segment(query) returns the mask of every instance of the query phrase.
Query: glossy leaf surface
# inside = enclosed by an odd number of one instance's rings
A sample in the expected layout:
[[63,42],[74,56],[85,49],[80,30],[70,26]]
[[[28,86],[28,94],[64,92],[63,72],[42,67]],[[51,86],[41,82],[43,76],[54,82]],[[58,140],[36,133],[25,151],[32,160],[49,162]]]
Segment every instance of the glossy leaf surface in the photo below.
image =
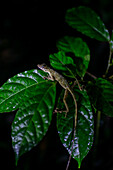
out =
[[108,116],[109,116],[113,117],[113,87],[112,83],[111,83],[108,81],[101,78],[99,78],[95,81],[94,85],[93,83],[89,83],[88,88],[88,92],[91,99],[92,103],[96,108],[97,109],[101,111]]
[[[84,91],[80,92],[76,87],[74,90],[74,93],[77,99],[78,103],[78,119],[76,132],[74,140],[74,144],[73,149],[72,156],[78,163],[78,167],[80,168],[83,158],[87,155],[90,150],[93,143],[94,129],[93,115],[90,103],[89,98],[86,92],[87,91]],[[65,117],[65,113],[58,113],[57,118],[57,126],[59,135],[62,142],[64,146],[68,151],[70,153],[71,153],[73,140],[73,133],[74,119],[75,107],[71,96],[68,96],[67,101],[69,108],[69,113],[67,113],[67,117]],[[58,104],[58,108],[62,108],[62,110],[64,106],[65,105],[61,106],[62,101],[61,97]]]
[[74,54],[73,58],[75,65],[76,63],[76,68],[75,72],[81,77],[82,75],[82,78],[85,74],[89,64],[90,58],[90,51],[87,45],[81,38],[78,38],[66,36],[64,37],[57,42],[57,45],[58,49],[64,51],[66,53],[72,53]]
[[34,95],[34,92],[37,87],[38,83],[45,82],[45,80],[41,78],[44,76],[41,77],[41,72],[43,75],[42,71],[32,70],[29,71],[26,71],[22,73],[18,74],[15,76],[11,78],[5,83],[3,85],[0,89],[0,113],[13,111],[19,108],[28,97]]
[[66,22],[73,28],[77,29],[77,31],[79,31],[88,36],[92,38],[94,38],[101,41],[109,41],[110,39],[109,33],[107,29],[106,29],[104,24],[100,18],[94,11],[87,7],[81,6],[67,10],[66,17]]
[[[54,107],[56,92],[56,84],[53,82],[42,79],[44,75],[43,71],[32,70],[31,71],[27,71],[23,73],[21,73],[15,76],[10,79],[1,87],[0,92],[0,97],[1,103],[0,108],[0,112],[6,112],[18,109],[20,110],[18,110],[12,125],[12,143],[14,151],[15,151],[16,163],[21,155],[30,150],[39,143],[46,133],[51,122],[53,109]],[[41,74],[43,75],[41,78]]]

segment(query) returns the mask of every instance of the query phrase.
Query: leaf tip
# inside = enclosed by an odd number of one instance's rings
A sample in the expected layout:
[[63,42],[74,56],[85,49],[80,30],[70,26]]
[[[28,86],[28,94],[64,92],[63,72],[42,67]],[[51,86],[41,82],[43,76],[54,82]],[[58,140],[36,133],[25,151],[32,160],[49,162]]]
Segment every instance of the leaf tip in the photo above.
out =
[[15,166],[17,167],[19,159],[19,152],[18,154],[16,153],[15,153]]
[[78,168],[79,170],[81,166],[81,162],[78,162]]
[[18,164],[18,157],[17,159],[16,157],[15,162],[16,168]]

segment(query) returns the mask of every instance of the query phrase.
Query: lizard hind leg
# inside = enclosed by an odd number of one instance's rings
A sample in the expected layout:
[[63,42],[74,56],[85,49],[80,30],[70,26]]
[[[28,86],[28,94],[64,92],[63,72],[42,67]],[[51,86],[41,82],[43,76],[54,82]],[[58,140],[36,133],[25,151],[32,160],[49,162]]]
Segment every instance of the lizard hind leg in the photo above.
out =
[[63,112],[67,113],[65,115],[66,118],[68,111],[69,113],[69,108],[67,103],[66,100],[66,99],[68,95],[68,91],[69,90],[65,89],[63,100],[64,103],[66,108],[66,111]]

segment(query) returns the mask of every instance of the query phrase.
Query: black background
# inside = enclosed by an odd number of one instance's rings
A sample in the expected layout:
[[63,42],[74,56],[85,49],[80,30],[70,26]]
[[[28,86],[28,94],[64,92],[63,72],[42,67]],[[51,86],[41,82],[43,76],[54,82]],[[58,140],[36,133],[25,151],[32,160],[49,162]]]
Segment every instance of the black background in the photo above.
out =
[[[70,0],[65,2],[61,0],[47,1],[43,1],[33,0],[29,2],[22,0],[13,0],[9,2],[4,0],[0,5],[0,86],[9,78],[15,75],[20,72],[36,68],[38,63],[44,63],[49,64],[49,54],[57,52],[56,41],[60,38],[66,35],[70,35],[83,38],[84,41],[86,41],[91,51],[91,61],[88,70],[92,73],[98,77],[104,74],[106,69],[109,52],[108,44],[105,42],[100,42],[96,40],[91,39],[71,28],[65,23],[65,14],[67,9],[78,6],[83,5],[87,6],[93,9],[101,17],[110,33],[110,35],[113,28],[113,1],[107,0],[97,0],[93,1],[89,0]],[[51,125],[47,134],[44,138],[39,145],[34,148],[29,152],[25,154],[20,158],[18,166],[16,168],[15,165],[14,153],[13,151],[11,141],[11,125],[14,118],[16,112],[11,113],[0,114],[0,169],[5,169],[19,170],[50,169],[59,169],[65,170],[66,164],[68,160],[68,153],[62,145],[58,136],[56,126],[56,116],[53,116],[53,120]],[[83,161],[81,169],[89,170],[102,169],[113,170],[113,138],[112,140],[113,132],[113,119],[102,115],[100,125],[100,130],[98,142],[96,146],[94,144],[91,150],[87,156]],[[77,162],[72,159],[70,166],[70,170],[74,170],[77,169]],[[95,118],[96,121],[96,115]]]

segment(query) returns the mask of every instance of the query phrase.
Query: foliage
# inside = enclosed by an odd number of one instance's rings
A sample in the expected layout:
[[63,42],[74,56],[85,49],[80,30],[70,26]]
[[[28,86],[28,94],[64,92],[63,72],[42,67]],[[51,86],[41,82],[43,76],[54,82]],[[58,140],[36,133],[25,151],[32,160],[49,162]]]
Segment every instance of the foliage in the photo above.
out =
[[[72,157],[78,161],[78,166],[80,167],[82,161],[89,151],[93,143],[94,127],[94,123],[92,110],[88,95],[87,96],[87,92],[84,90],[81,92],[76,86],[73,90],[76,95],[78,104],[78,123],[76,133],[74,140],[74,145],[73,150]],[[74,108],[74,104],[72,100],[71,96],[68,96],[67,100],[70,107],[70,111],[66,118],[65,116],[65,112],[64,114],[58,113],[57,116],[57,126],[60,138],[64,146],[68,151],[71,155],[71,150],[72,144],[71,140],[73,139],[73,132]],[[62,103],[62,98],[61,96],[58,103],[58,107],[61,108],[60,104]]]
[[101,20],[99,16],[92,10],[89,8],[83,6],[79,6],[81,7],[73,8],[68,10],[66,16],[66,21],[71,27],[76,29],[86,35],[92,38],[94,38],[101,41],[109,41],[110,39],[109,33],[107,29],[106,29],[104,24]]
[[[62,113],[57,112],[57,127],[60,138],[64,146],[72,156],[78,163],[79,168],[83,159],[88,153],[93,145],[94,135],[94,123],[92,107],[94,110],[98,110],[107,115],[113,117],[113,86],[111,81],[113,76],[111,75],[111,79],[107,79],[107,75],[112,64],[111,60],[111,56],[113,51],[113,34],[110,40],[109,33],[104,24],[98,15],[92,10],[86,7],[81,6],[67,10],[65,19],[68,25],[80,32],[90,37],[100,41],[107,41],[110,46],[110,54],[108,58],[108,66],[104,78],[97,78],[89,73],[92,80],[88,81],[83,77],[88,74],[87,70],[89,65],[90,59],[90,51],[86,43],[80,37],[65,36],[59,40],[58,40],[57,44],[58,52],[53,54],[49,55],[50,64],[54,69],[59,71],[69,80],[69,84],[72,84],[72,82],[76,81],[78,85],[75,85],[73,88],[74,95],[76,96],[78,107],[77,109],[78,115],[77,127],[75,137],[73,133],[75,109],[74,103],[71,95],[68,95],[67,100],[69,108],[69,112],[66,117],[65,114],[62,110]],[[12,124],[12,144],[15,154],[16,165],[20,156],[29,151],[40,142],[45,135],[48,129],[52,119],[52,114],[54,110],[56,94],[56,83],[45,79],[46,75],[43,71],[35,69],[23,72],[11,78],[5,83],[4,83],[0,89],[0,113],[8,112],[12,111],[17,110],[15,118]],[[64,91],[63,90],[58,100],[57,108],[61,110],[65,109],[64,105],[62,101]],[[82,87],[85,83],[85,85],[82,89]]]

